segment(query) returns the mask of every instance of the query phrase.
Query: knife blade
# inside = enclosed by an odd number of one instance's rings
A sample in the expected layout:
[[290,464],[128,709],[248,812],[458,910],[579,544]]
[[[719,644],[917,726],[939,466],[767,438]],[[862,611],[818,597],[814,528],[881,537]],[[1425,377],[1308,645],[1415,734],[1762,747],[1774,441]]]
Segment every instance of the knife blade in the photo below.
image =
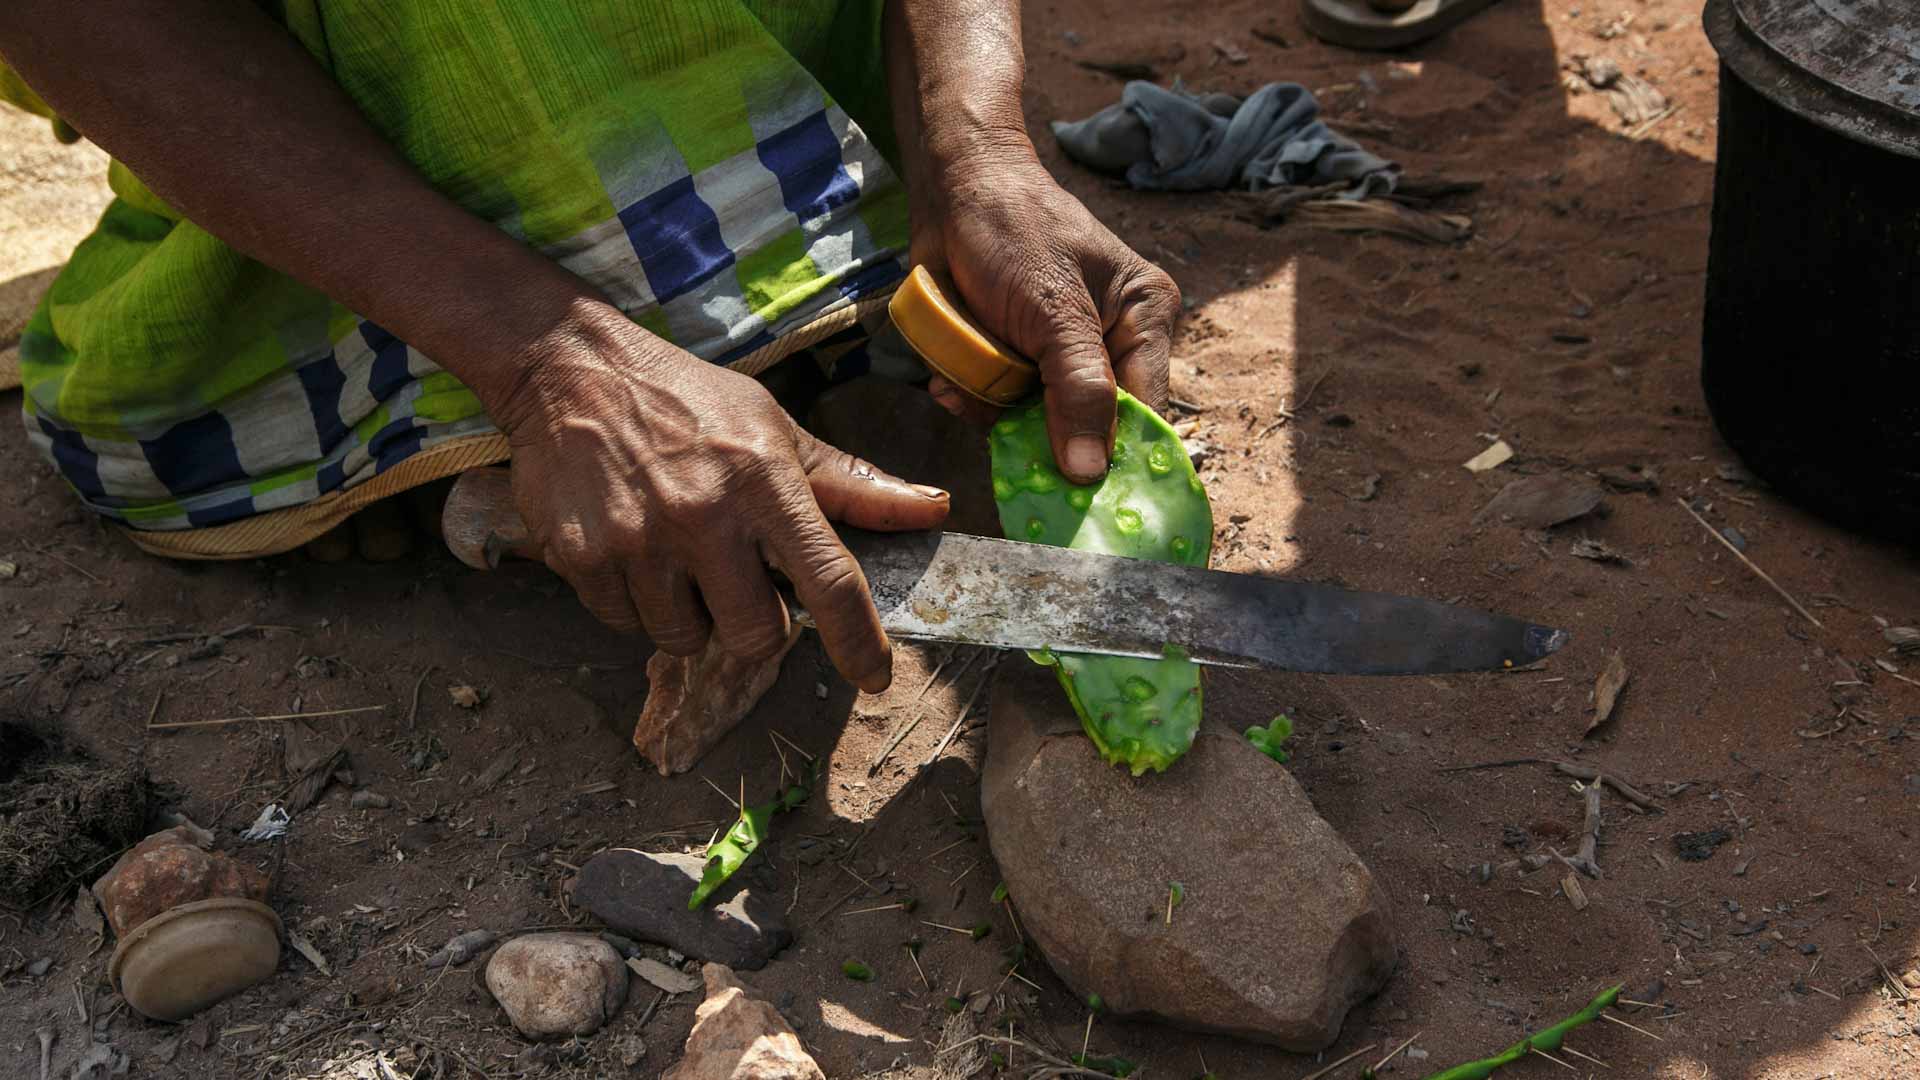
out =
[[955,533],[877,534],[844,528],[840,534],[866,575],[883,627],[895,638],[1010,648],[1158,658],[1167,644],[1179,645],[1198,663],[1330,674],[1404,675],[1495,670],[1529,664],[1558,650],[1568,639],[1568,632],[1509,617],[1423,599],[1183,566]]
[[[955,533],[873,533],[847,528],[839,534],[863,569],[884,629],[894,639],[1155,658],[1172,643],[1203,664],[1334,674],[1410,675],[1491,670],[1522,666],[1552,654],[1568,640],[1567,631],[1430,600],[1162,563]],[[506,554],[539,558],[516,511],[506,470],[476,469],[461,475],[449,494],[442,517],[445,540],[456,555],[471,566],[490,569]],[[806,612],[788,596],[793,621],[812,626]]]

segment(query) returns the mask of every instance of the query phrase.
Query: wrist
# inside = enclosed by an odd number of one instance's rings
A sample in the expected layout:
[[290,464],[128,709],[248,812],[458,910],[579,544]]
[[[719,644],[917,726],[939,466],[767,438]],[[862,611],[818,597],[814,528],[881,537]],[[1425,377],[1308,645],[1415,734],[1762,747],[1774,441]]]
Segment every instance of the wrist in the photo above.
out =
[[522,429],[536,430],[552,419],[578,412],[583,395],[615,369],[647,365],[646,355],[636,355],[635,338],[653,340],[610,303],[593,295],[580,295],[561,300],[505,343],[506,351],[479,365],[486,373],[477,385],[469,383],[496,424],[509,436]]

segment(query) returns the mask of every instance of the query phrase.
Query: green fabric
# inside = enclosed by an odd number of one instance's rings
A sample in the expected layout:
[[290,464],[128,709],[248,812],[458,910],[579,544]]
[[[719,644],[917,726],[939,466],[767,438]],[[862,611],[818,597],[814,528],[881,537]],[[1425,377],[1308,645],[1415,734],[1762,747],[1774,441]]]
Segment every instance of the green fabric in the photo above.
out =
[[[884,159],[893,149],[881,45],[881,0],[282,0],[268,8],[324,67],[376,129],[440,192],[602,286],[641,325],[709,359],[725,360],[853,298],[900,263],[906,243],[906,200]],[[94,509],[146,527],[186,528],[293,504],[360,481],[427,444],[491,428],[476,398],[448,374],[320,294],[242,256],[176,213],[117,161],[108,176],[116,197],[23,332],[21,354],[29,433]],[[0,66],[0,97],[49,116],[24,83]],[[341,250],[342,260],[378,259],[379,251]]]

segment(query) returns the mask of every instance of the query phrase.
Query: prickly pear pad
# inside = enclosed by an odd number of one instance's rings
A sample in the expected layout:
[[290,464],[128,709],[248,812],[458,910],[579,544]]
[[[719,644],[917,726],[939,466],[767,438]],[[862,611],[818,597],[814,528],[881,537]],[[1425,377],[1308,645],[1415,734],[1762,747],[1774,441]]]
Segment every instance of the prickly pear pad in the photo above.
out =
[[[994,492],[1005,535],[1010,539],[1195,566],[1207,565],[1213,529],[1207,496],[1175,431],[1150,409],[1122,391],[1111,468],[1101,482],[1086,486],[1071,484],[1054,465],[1042,407],[1037,403],[1009,410],[993,427],[990,442]],[[1127,766],[1136,777],[1147,770],[1162,771],[1191,747],[1202,714],[1199,670],[1178,646],[1169,645],[1163,659],[1151,660],[1049,652],[1031,654],[1037,663],[1052,665],[1089,737],[1109,763]]]

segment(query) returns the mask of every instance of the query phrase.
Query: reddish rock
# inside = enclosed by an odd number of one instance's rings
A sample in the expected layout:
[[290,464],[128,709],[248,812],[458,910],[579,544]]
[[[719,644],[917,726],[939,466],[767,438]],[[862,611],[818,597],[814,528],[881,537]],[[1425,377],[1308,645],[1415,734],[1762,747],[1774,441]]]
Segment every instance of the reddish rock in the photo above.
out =
[[696,1022],[687,1039],[682,1060],[666,1073],[664,1080],[825,1080],[825,1074],[807,1053],[795,1032],[772,1004],[752,996],[729,968],[711,962],[702,968],[708,997],[696,1010]]
[[[1317,812],[1290,773],[1218,721],[1203,726],[1190,752],[1166,772],[1137,778],[1103,763],[1048,671],[1019,661],[1007,664],[994,685],[982,799],[991,848],[1024,925],[1055,972],[1081,996],[1097,993],[1114,1014],[1156,1018],[1190,1030],[1242,1037],[1307,1054],[1334,1042],[1349,1009],[1382,987],[1396,963],[1387,901],[1368,869]],[[1181,882],[1184,900],[1166,917],[1172,882]]]
[[648,695],[632,736],[634,748],[666,777],[687,771],[747,716],[777,679],[783,659],[798,639],[800,629],[796,625],[786,645],[778,655],[765,661],[746,661],[724,651],[716,637],[699,653],[689,657],[676,657],[657,651],[647,664]]
[[116,936],[122,936],[156,915],[179,905],[219,897],[235,897],[265,902],[271,885],[265,874],[226,855],[206,850],[201,846],[211,836],[182,825],[150,835],[126,853],[91,888]]

